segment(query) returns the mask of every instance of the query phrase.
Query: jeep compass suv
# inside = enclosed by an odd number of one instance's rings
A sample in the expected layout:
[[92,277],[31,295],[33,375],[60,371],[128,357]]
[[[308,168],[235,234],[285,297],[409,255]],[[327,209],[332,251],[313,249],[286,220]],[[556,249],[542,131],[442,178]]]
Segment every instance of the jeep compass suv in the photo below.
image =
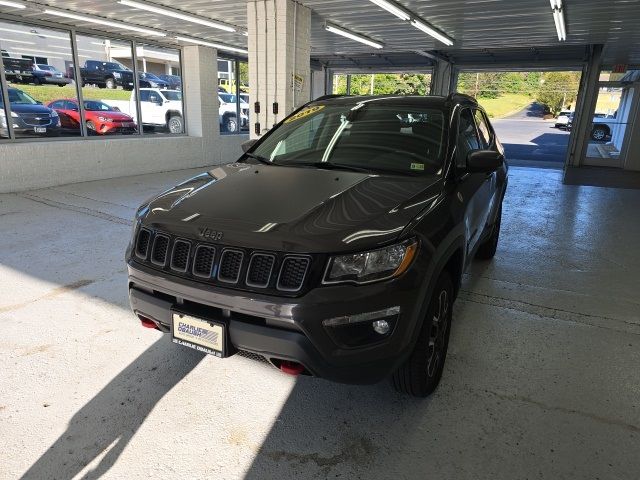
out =
[[495,253],[500,230],[501,206],[507,183],[507,171],[502,148],[482,108],[471,97],[455,94],[448,97],[387,96],[322,98],[299,109],[258,140],[245,145],[246,153],[234,163],[217,166],[149,200],[137,211],[133,237],[127,252],[131,306],[143,325],[169,333],[175,343],[222,357],[241,352],[264,360],[290,374],[307,374],[345,383],[374,383],[391,376],[395,388],[416,396],[427,396],[439,383],[447,351],[453,306],[465,268],[474,256],[489,260]]

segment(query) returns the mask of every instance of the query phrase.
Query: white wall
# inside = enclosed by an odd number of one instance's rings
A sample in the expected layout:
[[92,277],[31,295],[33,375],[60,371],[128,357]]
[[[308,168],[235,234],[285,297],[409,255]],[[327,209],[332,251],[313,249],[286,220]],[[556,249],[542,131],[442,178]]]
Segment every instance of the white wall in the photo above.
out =
[[184,136],[170,137],[162,136],[156,137],[78,140],[0,144],[0,193],[20,191],[86,181],[212,165],[234,161],[241,155],[241,144],[248,139],[248,135],[226,135],[218,138],[212,148],[206,147],[202,138]]

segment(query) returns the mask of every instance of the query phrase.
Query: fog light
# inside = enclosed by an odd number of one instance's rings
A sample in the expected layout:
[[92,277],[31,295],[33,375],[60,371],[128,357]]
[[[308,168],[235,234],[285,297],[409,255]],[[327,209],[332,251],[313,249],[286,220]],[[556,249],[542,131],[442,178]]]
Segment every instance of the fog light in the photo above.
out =
[[375,332],[381,335],[385,335],[389,332],[390,328],[390,327],[389,323],[385,320],[377,320],[372,323],[373,328]]

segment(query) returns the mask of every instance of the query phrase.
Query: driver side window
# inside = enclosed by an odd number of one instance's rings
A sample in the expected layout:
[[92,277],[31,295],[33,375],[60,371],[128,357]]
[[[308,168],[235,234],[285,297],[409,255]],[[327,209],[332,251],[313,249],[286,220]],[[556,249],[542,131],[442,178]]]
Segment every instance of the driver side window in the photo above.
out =
[[459,168],[466,168],[466,160],[469,153],[475,150],[479,150],[481,147],[481,143],[476,128],[473,116],[470,109],[467,108],[461,111],[459,119],[458,133],[456,151],[457,149],[457,156],[456,163]]

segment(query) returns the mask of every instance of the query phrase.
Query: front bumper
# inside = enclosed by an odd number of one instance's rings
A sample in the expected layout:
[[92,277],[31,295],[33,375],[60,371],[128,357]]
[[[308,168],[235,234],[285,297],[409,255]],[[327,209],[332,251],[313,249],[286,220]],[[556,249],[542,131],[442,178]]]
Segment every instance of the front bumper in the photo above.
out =
[[[276,366],[282,359],[302,364],[309,374],[337,382],[357,384],[377,383],[390,375],[404,362],[412,349],[422,311],[424,294],[419,268],[412,268],[398,279],[363,286],[340,285],[317,288],[298,298],[287,298],[235,291],[201,284],[163,273],[131,261],[128,266],[131,309],[138,315],[152,319],[161,324],[164,331],[171,332],[172,309],[213,320],[224,320],[228,327],[230,342],[235,349],[259,354]],[[391,333],[376,343],[355,347],[346,347],[337,343],[321,321],[327,319],[385,309],[391,306],[400,306],[401,312]]]

